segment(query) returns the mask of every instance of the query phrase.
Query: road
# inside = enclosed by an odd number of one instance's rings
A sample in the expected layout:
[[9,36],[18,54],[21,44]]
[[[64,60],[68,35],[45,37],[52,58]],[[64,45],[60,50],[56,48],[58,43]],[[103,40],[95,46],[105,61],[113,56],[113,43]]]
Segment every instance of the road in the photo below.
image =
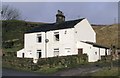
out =
[[3,68],[2,71],[2,76],[42,76],[42,75],[37,73],[31,72],[21,71],[10,69]]
[[[79,75],[85,73],[83,74],[88,73],[90,73],[98,71],[102,68],[101,67],[93,65],[88,65],[90,66],[81,66],[77,68],[73,68],[60,71],[53,74],[48,74],[51,76],[74,76]],[[2,75],[5,76],[49,76],[47,75],[33,72],[29,72],[21,71],[10,69],[3,68],[2,71]]]
[[52,75],[57,76],[80,76],[80,74],[84,74],[91,73],[98,71],[103,68],[99,67],[101,66],[92,65],[88,66],[87,64],[86,66],[82,66],[77,68],[73,68],[66,70],[61,71],[54,74]]

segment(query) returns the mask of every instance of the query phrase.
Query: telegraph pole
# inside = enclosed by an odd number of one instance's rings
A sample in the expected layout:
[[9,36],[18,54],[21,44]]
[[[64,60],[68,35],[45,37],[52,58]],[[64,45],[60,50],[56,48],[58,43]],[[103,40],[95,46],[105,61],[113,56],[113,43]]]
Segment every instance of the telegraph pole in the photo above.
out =
[[112,60],[113,58],[113,46],[111,44],[111,54],[110,65],[110,70],[113,66]]
[[111,68],[113,68],[113,61],[112,63],[113,59],[115,59],[114,55],[115,53],[115,47],[116,49],[115,45],[111,45]]

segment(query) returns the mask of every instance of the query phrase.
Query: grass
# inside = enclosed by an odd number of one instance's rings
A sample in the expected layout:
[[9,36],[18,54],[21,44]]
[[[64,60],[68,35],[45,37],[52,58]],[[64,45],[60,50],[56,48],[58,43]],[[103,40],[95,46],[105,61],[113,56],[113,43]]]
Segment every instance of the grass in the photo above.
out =
[[[92,26],[96,33],[96,35],[97,43],[101,44],[102,42],[102,45],[106,46],[111,47],[111,44],[113,44],[117,46],[119,45],[117,44],[119,39],[118,38],[118,34],[119,30],[118,29],[118,25],[117,24],[113,24],[111,25],[106,25],[102,26],[96,25],[97,26]],[[119,46],[120,48],[120,45]]]
[[7,48],[8,49],[4,48],[3,51],[6,52],[16,52],[21,49],[23,48],[20,46],[19,47]]
[[105,77],[110,76],[108,77],[113,76],[120,76],[120,74],[118,70],[118,67],[114,67],[110,69],[111,68],[105,67],[95,72],[89,73],[83,73],[78,76],[86,76],[99,77],[101,78],[107,76]]
[[104,67],[106,68],[104,68],[101,70],[91,74],[91,76],[116,76],[120,75],[118,71],[118,67],[114,67],[110,69],[111,68]]
[[57,72],[58,70],[58,68],[51,68],[47,67],[45,68],[46,67],[39,69],[41,70],[34,71],[37,72],[47,74],[51,74]]

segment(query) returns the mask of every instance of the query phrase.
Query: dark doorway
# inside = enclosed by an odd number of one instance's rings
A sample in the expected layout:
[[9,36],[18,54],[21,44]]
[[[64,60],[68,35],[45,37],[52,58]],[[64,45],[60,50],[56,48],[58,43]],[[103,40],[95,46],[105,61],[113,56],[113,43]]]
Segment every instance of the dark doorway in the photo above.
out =
[[84,49],[80,48],[78,50],[78,55],[82,55],[83,54],[83,50]]
[[24,58],[24,53],[22,53],[22,57]]
[[38,52],[38,57],[41,58],[41,52]]

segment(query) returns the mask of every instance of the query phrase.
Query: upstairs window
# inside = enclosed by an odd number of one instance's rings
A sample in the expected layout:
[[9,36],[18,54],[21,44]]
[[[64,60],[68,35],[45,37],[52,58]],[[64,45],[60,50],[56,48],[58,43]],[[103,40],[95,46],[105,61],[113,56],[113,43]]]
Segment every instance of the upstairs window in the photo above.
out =
[[54,32],[54,39],[55,41],[59,41],[59,32]]
[[42,35],[41,34],[37,34],[37,42],[40,43],[42,42]]

